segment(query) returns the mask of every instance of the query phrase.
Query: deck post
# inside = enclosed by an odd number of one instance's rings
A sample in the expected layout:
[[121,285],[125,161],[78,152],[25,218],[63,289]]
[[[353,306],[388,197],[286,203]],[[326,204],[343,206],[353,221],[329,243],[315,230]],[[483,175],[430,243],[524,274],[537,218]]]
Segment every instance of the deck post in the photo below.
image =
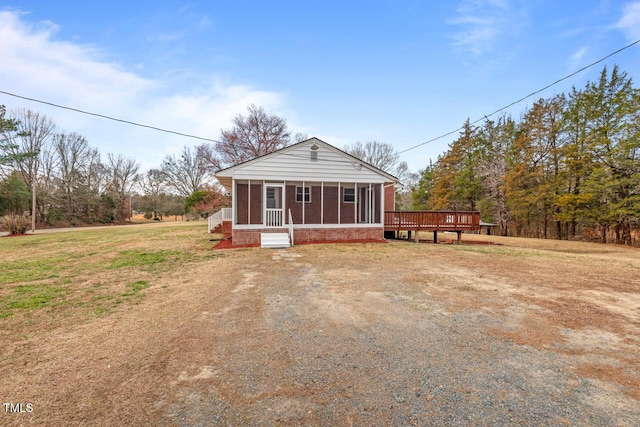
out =
[[408,233],[407,238],[409,240],[411,240],[411,230],[408,230],[407,233]]
[[437,236],[437,231],[434,230],[433,233],[433,243],[436,244],[438,243]]
[[415,233],[415,243],[419,243],[419,230],[416,230]]
[[460,245],[461,243],[461,237],[462,231],[457,231],[457,244]]

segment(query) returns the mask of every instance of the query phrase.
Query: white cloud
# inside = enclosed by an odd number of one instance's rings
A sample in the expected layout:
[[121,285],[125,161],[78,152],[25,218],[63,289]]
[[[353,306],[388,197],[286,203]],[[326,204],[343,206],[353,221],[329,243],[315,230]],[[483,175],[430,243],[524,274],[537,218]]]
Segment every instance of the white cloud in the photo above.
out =
[[[252,104],[260,105],[270,112],[282,107],[283,97],[279,94],[272,92],[256,90],[247,86],[222,84],[217,78],[212,83],[197,94],[176,94],[165,97],[154,99],[141,117],[145,123],[157,123],[158,118],[161,118],[161,127],[212,139],[219,139],[220,129],[230,127],[233,118],[239,114],[246,114],[246,107]],[[164,142],[163,151],[168,152],[175,151],[175,137],[163,137]],[[194,140],[192,141],[182,141],[182,145],[192,145],[205,142]]]
[[624,31],[629,39],[633,41],[640,39],[640,2],[634,2],[625,5],[622,18],[616,23],[615,27]]
[[457,16],[447,22],[460,28],[453,36],[454,45],[469,51],[476,55],[480,55],[492,49],[496,42],[504,35],[516,31],[522,25],[521,18],[522,13],[515,13],[508,0],[463,0],[456,9]]
[[[1,83],[8,92],[9,88],[32,97],[50,97],[56,95],[57,100],[72,101],[74,105],[80,108],[91,106],[94,110],[109,104],[127,102],[141,92],[151,88],[156,84],[121,70],[117,66],[101,61],[104,54],[94,47],[78,45],[53,39],[59,28],[55,25],[47,22],[34,25],[26,23],[21,19],[24,15],[17,12],[0,11],[0,50],[3,54],[3,65],[0,69]],[[105,98],[105,92],[110,95]]]
[[580,67],[582,64],[583,59],[588,50],[586,47],[582,47],[572,55],[569,59],[569,66],[571,70],[574,70]]
[[[116,64],[105,59],[109,53],[95,46],[81,45],[55,39],[59,27],[50,22],[30,23],[26,14],[18,11],[0,11],[0,50],[3,64],[0,68],[0,90],[109,116],[212,139],[218,139],[220,129],[230,127],[232,118],[241,113],[245,113],[247,105],[254,103],[276,113],[283,108],[284,96],[278,93],[258,90],[246,85],[235,85],[212,76],[209,83],[198,88],[178,89],[168,94],[169,85],[164,82],[147,79],[130,70],[125,70]],[[61,130],[83,134],[104,155],[109,152],[122,154],[136,158],[144,169],[158,166],[165,154],[179,151],[183,145],[193,146],[204,142],[111,121],[39,104],[0,94],[0,103],[10,108],[28,108],[46,114],[56,122]]]

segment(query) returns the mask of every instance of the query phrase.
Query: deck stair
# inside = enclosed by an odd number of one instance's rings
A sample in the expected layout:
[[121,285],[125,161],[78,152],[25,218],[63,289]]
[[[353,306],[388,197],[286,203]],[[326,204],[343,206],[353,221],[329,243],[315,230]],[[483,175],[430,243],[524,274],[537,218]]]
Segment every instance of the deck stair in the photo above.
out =
[[261,248],[286,248],[290,247],[290,241],[288,233],[261,233]]
[[217,232],[221,232],[218,227],[224,223],[228,223],[229,228],[233,219],[232,210],[231,208],[221,208],[219,211],[208,217],[208,233]]

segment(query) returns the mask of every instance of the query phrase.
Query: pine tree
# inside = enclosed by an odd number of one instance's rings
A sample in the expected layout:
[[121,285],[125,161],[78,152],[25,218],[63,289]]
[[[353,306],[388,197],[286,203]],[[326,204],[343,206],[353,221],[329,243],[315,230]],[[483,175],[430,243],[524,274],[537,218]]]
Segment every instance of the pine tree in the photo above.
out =
[[587,128],[589,148],[596,163],[594,170],[588,181],[587,191],[589,191],[591,204],[589,211],[589,218],[600,225],[603,231],[603,240],[606,240],[606,231],[611,227],[615,233],[616,243],[631,244],[631,225],[637,221],[640,214],[640,160],[639,155],[640,145],[638,124],[640,123],[640,92],[634,88],[630,77],[615,66],[609,77],[605,66],[597,83],[589,83],[585,92],[588,101],[589,109]]

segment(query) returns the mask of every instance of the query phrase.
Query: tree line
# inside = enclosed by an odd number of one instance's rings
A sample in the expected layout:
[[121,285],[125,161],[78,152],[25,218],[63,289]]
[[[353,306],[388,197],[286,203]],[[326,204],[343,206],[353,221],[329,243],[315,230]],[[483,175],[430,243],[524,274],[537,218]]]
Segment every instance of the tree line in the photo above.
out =
[[[230,130],[222,130],[221,140],[215,144],[204,144],[194,147],[183,147],[179,154],[166,155],[158,167],[142,172],[136,160],[121,154],[107,153],[106,157],[83,136],[76,133],[59,132],[53,120],[43,114],[27,109],[11,111],[0,105],[0,215],[29,216],[33,223],[55,225],[90,223],[122,223],[135,211],[144,212],[147,218],[161,219],[166,216],[190,214],[196,216],[206,216],[219,207],[230,204],[229,197],[217,186],[212,178],[216,170],[280,149],[291,143],[292,137],[285,120],[275,115],[267,114],[262,107],[250,105],[246,116],[237,115]],[[297,134],[293,137],[298,140],[306,139],[305,135]]]
[[[399,178],[406,185],[396,198],[396,209],[439,210],[479,210],[484,221],[496,224],[501,235],[565,239],[588,238],[627,244],[640,244],[640,93],[628,75],[616,66],[610,72],[604,67],[597,81],[587,83],[584,88],[537,100],[517,120],[507,115],[475,125],[466,120],[459,135],[439,157],[416,174],[411,173],[391,144],[374,141],[346,145],[343,150]],[[9,113],[0,105],[0,214],[32,212],[31,219],[41,223],[122,222],[135,210],[157,219],[172,215],[205,216],[230,203],[229,195],[216,185],[212,175],[215,171],[274,151],[308,138],[303,134],[292,134],[283,118],[265,112],[263,108],[251,104],[246,114],[235,117],[230,129],[222,130],[219,142],[181,148],[180,153],[167,155],[158,167],[142,172],[134,159],[111,153],[104,156],[81,135],[56,131],[56,126],[48,117],[29,110],[20,110]]]
[[[181,215],[193,210],[198,213],[207,210],[207,203],[225,204],[225,199],[211,181],[212,172],[226,161],[209,144],[192,148],[184,146],[179,155],[167,155],[159,167],[142,172],[136,160],[120,154],[107,153],[105,157],[84,137],[76,133],[58,132],[54,121],[41,113],[25,109],[8,112],[4,106],[0,106],[0,214],[29,215],[34,223],[54,225],[88,223],[121,223],[130,217],[133,210],[144,212],[148,217],[160,219],[164,216]],[[263,110],[252,106],[250,111],[265,115]]]
[[[58,132],[55,123],[48,117],[37,112],[24,109],[7,113],[5,106],[0,106],[0,214],[29,214],[33,228],[36,223],[52,225],[103,223],[121,223],[130,217],[133,211],[144,212],[147,218],[161,219],[166,216],[181,215],[206,216],[223,206],[231,205],[229,197],[214,181],[213,172],[277,150],[308,138],[303,133],[292,134],[283,118],[266,112],[262,107],[250,105],[246,115],[235,116],[231,129],[221,131],[220,141],[191,147],[184,146],[179,153],[166,155],[158,167],[141,172],[138,162],[121,154],[108,153],[105,157],[81,135],[74,133]],[[392,173],[404,176],[408,174],[406,162],[401,162],[391,145],[372,141],[365,144],[356,143],[344,148],[351,154]]]
[[624,244],[640,244],[640,92],[627,74],[615,66],[610,73],[604,67],[597,81],[587,83],[584,88],[538,100],[516,120],[507,115],[475,126],[466,120],[458,137],[438,159],[419,172],[419,179],[413,188],[412,205],[414,209],[436,209],[479,210],[484,221],[497,224],[500,234],[507,235],[563,239],[589,238]]
[[19,214],[29,211],[34,222],[53,222],[64,219],[70,223],[78,221],[89,222],[110,222],[123,219],[127,216],[126,205],[138,168],[135,160],[109,153],[104,160],[97,149],[91,146],[83,136],[73,133],[56,132],[56,125],[48,116],[29,110],[17,110],[8,118],[5,106],[0,106],[0,171],[2,178],[0,185],[0,212]]

